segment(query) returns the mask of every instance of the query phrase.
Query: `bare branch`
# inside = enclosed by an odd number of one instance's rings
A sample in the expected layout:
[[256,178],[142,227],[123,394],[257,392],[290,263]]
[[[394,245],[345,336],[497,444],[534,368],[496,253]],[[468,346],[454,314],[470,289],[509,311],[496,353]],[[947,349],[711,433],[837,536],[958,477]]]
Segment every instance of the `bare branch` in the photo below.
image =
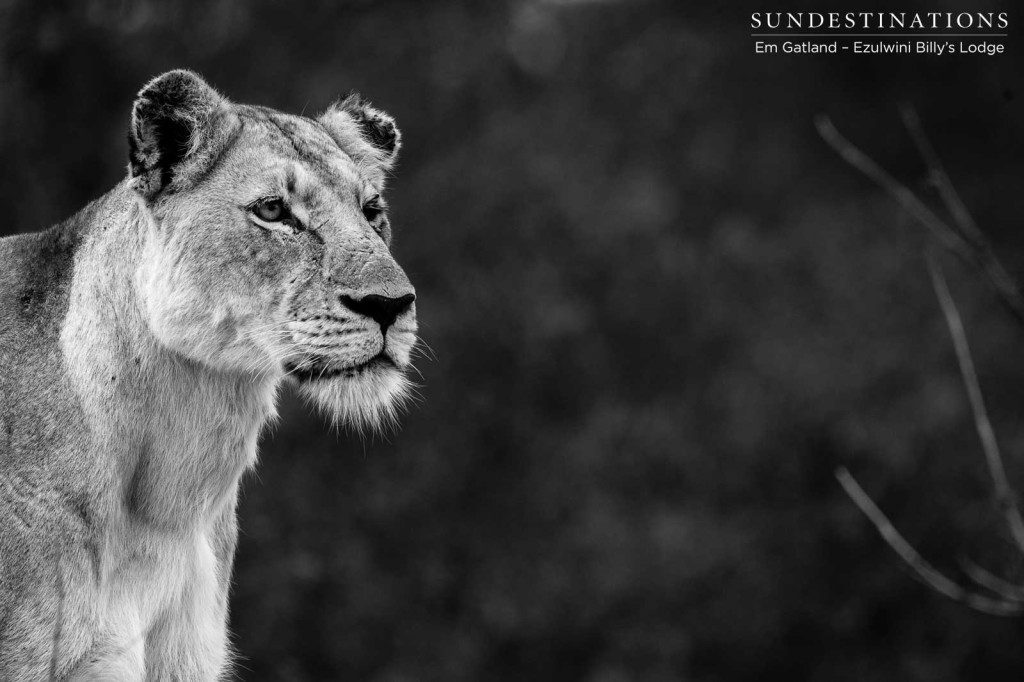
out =
[[901,108],[901,117],[929,172],[930,178],[951,215],[963,238],[976,248],[988,246],[987,241],[970,214],[947,174],[934,148],[925,134],[917,112],[910,106],[905,104]]
[[904,124],[928,168],[929,174],[942,200],[953,219],[961,237],[970,245],[974,253],[973,261],[980,267],[999,296],[1020,321],[1024,321],[1024,297],[1016,281],[1006,270],[995,254],[991,243],[977,225],[954,186],[926,135],[915,110],[907,105],[900,108]]
[[999,595],[1003,598],[1012,601],[1024,602],[1024,588],[996,575],[979,565],[968,557],[964,557],[960,561],[961,567],[965,574],[978,585]]
[[928,586],[947,597],[965,604],[979,611],[1000,616],[1012,616],[1024,613],[1024,603],[1013,600],[999,599],[968,591],[939,571],[920,555],[917,551],[898,531],[845,467],[839,467],[835,473],[837,479],[852,500],[874,525],[879,533],[886,542],[914,572],[915,576]]
[[865,175],[893,197],[907,212],[930,231],[945,247],[963,257],[971,260],[971,247],[958,232],[953,229],[917,197],[915,193],[897,180],[868,156],[840,134],[827,116],[821,115],[816,118],[815,123],[820,135],[845,161]]
[[[839,133],[827,117],[820,116],[815,123],[823,138],[842,158],[888,193],[944,247],[982,270],[1000,298],[1020,322],[1024,324],[1024,294],[993,253],[992,245],[978,227],[955,188],[923,130],[916,112],[911,107],[903,107],[902,115],[905,126],[928,169],[929,175],[953,221],[952,225],[941,218],[912,192]],[[971,562],[963,570],[980,587],[1000,596],[996,598],[968,591],[935,569],[903,538],[846,469],[841,468],[835,473],[845,490],[893,549],[914,571],[916,576],[938,592],[979,610],[997,615],[1024,614],[1024,587],[1014,585]],[[993,485],[996,500],[1017,549],[1024,555],[1024,521],[1017,506],[1015,494],[1009,483],[996,438],[987,411],[961,319],[933,249],[928,249],[927,259],[932,282],[950,333]]]
[[955,348],[958,362],[972,409],[975,424],[993,483],[997,504],[1007,524],[1014,542],[1019,550],[1024,554],[1024,521],[1017,506],[1014,492],[1008,481],[996,437],[989,418],[960,315],[949,291],[947,283],[934,253],[929,251],[927,260],[934,290],[939,301]]
[[990,243],[976,225],[953,186],[912,110],[904,110],[904,122],[925,162],[943,200],[955,221],[956,228],[943,220],[911,191],[840,134],[827,116],[818,116],[815,121],[819,134],[842,158],[892,196],[905,210],[928,230],[946,248],[968,262],[980,268],[1002,301],[1021,324],[1024,324],[1024,295],[1013,278],[995,256]]

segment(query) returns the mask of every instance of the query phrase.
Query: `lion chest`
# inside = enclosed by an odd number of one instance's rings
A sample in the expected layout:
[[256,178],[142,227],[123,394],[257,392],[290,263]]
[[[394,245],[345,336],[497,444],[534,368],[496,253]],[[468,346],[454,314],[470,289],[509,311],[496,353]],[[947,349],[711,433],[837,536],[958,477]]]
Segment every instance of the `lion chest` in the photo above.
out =
[[136,528],[125,541],[121,558],[113,560],[113,570],[105,577],[107,612],[117,618],[130,613],[144,632],[149,632],[158,620],[180,614],[193,614],[216,602],[218,568],[217,560],[207,533],[201,530],[185,534],[156,532]]
[[98,670],[133,670],[125,679],[136,679],[137,673],[180,668],[183,658],[194,658],[206,651],[211,660],[221,657],[225,646],[226,601],[217,556],[208,533],[201,529],[186,533],[167,533],[135,528],[122,539],[121,545],[109,553],[98,599],[93,603],[91,646],[79,661]]

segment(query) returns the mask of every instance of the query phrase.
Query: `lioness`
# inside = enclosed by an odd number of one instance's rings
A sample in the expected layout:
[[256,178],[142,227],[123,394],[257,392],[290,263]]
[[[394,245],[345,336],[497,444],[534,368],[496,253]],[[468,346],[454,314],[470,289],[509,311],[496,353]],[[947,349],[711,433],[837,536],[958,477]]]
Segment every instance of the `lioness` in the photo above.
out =
[[240,476],[254,464],[260,427],[275,416],[277,390],[288,381],[337,419],[373,427],[390,418],[409,390],[404,376],[416,338],[415,291],[389,251],[391,231],[382,192],[401,140],[392,119],[353,94],[315,119],[229,102],[194,73],[178,70],[159,76],[140,90],[130,118],[128,178],[73,217],[48,231],[0,239],[0,680],[216,680],[228,674],[227,600],[237,533],[236,505]]

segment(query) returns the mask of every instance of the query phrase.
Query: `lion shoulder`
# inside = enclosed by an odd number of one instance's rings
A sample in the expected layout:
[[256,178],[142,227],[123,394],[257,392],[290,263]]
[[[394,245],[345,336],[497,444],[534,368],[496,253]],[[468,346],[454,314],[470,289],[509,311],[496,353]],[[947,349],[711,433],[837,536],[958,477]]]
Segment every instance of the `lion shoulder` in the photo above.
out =
[[73,270],[75,253],[80,240],[77,220],[73,219],[41,232],[21,234],[0,239],[0,332],[0,352],[6,350],[11,342],[31,334],[38,343],[40,332],[52,332],[58,327],[66,309]]
[[12,468],[33,461],[33,451],[47,435],[46,423],[52,421],[51,409],[68,401],[67,381],[60,353],[59,338],[69,302],[75,257],[81,238],[80,224],[83,217],[81,213],[62,224],[41,232],[21,234],[0,239],[0,366],[3,370],[0,374],[0,471],[9,473]]

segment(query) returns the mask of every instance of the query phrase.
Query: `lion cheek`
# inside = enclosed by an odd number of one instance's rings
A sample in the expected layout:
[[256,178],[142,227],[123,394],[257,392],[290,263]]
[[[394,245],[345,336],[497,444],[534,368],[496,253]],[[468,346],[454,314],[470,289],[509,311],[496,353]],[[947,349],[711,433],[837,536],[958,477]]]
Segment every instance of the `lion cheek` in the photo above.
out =
[[213,306],[210,301],[198,296],[190,296],[186,290],[149,299],[154,303],[147,306],[148,325],[159,344],[165,348],[189,359],[218,370],[236,370],[252,364],[253,346],[241,334],[243,316],[225,306]]

